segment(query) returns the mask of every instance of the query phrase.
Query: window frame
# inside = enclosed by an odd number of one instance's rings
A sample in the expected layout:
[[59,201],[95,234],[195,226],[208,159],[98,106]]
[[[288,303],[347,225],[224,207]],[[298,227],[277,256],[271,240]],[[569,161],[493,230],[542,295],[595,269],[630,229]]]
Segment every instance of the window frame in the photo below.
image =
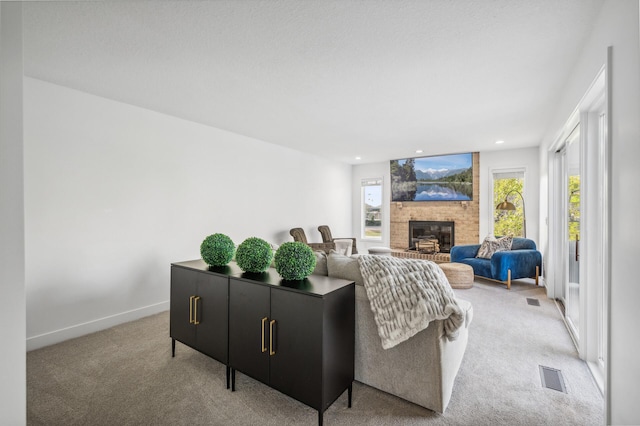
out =
[[[362,178],[360,188],[360,239],[364,241],[374,241],[379,242],[383,240],[384,228],[384,179],[381,177],[375,177],[373,178]],[[365,202],[366,200],[365,189],[367,186],[380,186],[380,194],[381,198],[380,205],[380,234],[378,237],[366,236],[366,221],[365,217],[366,211]],[[365,183],[374,183],[367,185]],[[376,185],[375,182],[380,182]]]

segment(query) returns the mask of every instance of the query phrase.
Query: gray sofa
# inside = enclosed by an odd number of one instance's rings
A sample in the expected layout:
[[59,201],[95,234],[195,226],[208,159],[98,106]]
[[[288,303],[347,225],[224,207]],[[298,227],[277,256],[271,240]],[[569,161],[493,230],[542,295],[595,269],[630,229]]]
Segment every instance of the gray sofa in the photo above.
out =
[[390,349],[383,350],[357,261],[357,255],[349,257],[332,252],[328,254],[316,252],[318,262],[314,273],[351,280],[356,283],[355,377],[357,381],[397,396],[406,400],[440,413],[445,411],[450,400],[454,382],[466,348],[468,337],[468,328],[473,316],[472,305],[468,302],[458,298],[458,302],[466,313],[465,323],[455,341],[448,341],[444,334],[443,321],[436,321],[427,328],[406,341]]

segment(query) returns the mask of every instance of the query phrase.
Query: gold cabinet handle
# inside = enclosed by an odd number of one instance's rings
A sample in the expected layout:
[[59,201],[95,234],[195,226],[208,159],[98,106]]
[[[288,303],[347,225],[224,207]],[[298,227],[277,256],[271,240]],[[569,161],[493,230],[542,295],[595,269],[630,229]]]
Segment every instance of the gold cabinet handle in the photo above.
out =
[[273,334],[274,326],[276,322],[275,320],[271,320],[270,323],[270,346],[269,350],[271,351],[269,353],[272,357],[276,353],[273,349]]
[[194,299],[194,313],[193,324],[196,325],[200,324],[200,322],[198,320],[197,310],[198,302],[201,298],[199,296],[195,296]]
[[266,317],[262,318],[261,331],[261,352],[263,353],[267,351],[267,349],[265,343],[265,326],[266,322],[268,319],[269,318]]
[[194,323],[193,314],[193,299],[196,297],[194,296],[190,296],[189,301],[189,323],[192,324]]

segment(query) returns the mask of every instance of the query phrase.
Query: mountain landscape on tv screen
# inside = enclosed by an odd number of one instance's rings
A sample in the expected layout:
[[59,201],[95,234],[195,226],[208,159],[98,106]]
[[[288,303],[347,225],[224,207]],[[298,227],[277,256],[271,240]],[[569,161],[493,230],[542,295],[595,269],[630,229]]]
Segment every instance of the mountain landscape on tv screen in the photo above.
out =
[[424,170],[415,170],[416,177],[418,181],[428,181],[437,180],[442,178],[460,174],[468,170],[464,168],[460,168],[456,169],[442,169],[436,170],[432,169]]

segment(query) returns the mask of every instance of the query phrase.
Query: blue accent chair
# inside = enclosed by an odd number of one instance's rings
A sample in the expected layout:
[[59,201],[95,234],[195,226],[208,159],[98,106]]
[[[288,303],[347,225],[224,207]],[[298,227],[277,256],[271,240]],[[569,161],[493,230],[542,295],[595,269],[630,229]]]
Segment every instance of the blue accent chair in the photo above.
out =
[[478,258],[476,256],[481,245],[480,244],[470,245],[461,245],[452,247],[450,253],[451,262],[456,262],[470,265],[473,269],[474,275],[491,280],[498,281],[507,285],[508,290],[511,286],[511,280],[523,278],[534,278],[537,286],[539,282],[539,277],[542,265],[542,255],[537,249],[535,242],[529,239],[514,237],[510,251],[503,251],[494,253],[490,259]]

